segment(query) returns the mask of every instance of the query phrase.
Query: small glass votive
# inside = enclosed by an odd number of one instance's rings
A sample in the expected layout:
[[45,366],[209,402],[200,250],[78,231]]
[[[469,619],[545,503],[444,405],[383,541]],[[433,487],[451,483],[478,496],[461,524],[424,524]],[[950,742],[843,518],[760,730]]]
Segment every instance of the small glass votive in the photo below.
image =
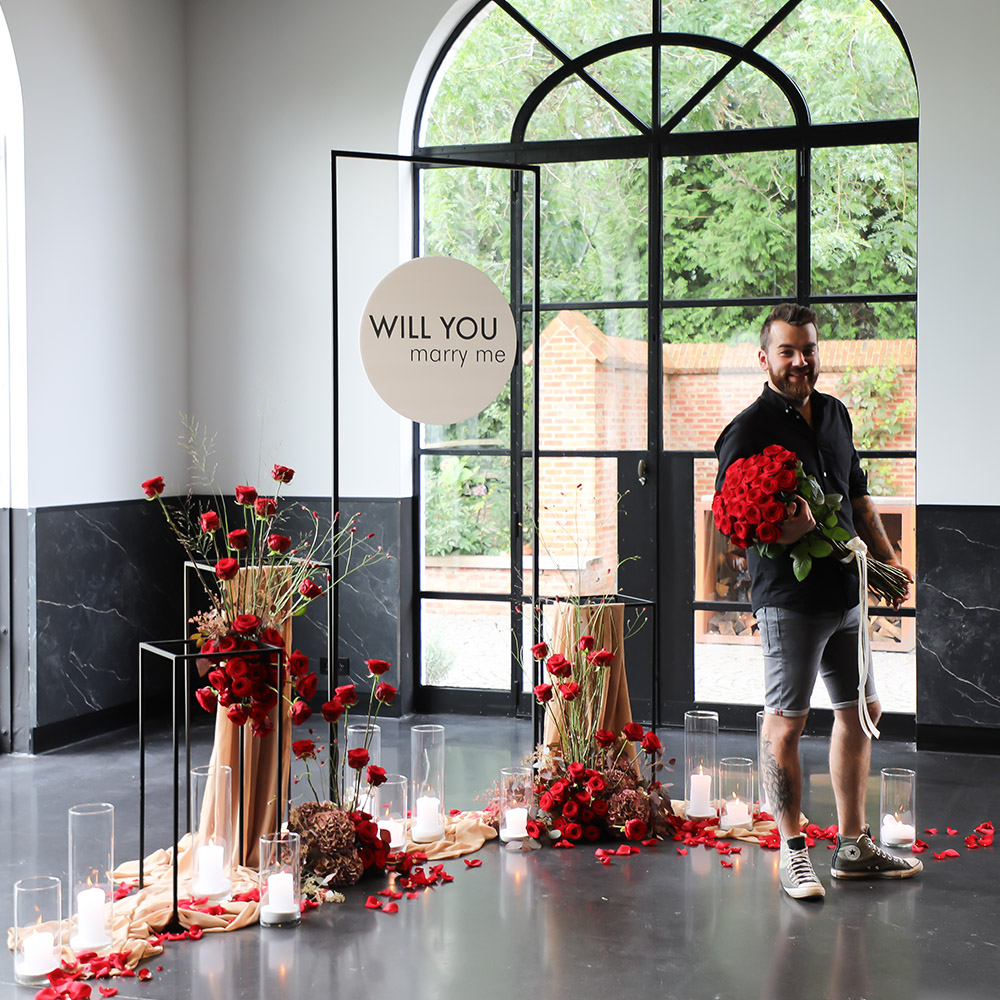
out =
[[445,764],[445,731],[442,725],[418,725],[411,728],[412,816],[410,827],[410,840],[419,843],[427,843],[442,839],[445,833],[444,792]]
[[770,808],[767,797],[764,775],[762,745],[763,727],[765,712],[761,710],[757,712],[757,751],[758,773],[758,788],[759,810],[770,813]]
[[[372,791],[367,782],[365,775],[368,766],[373,765],[381,766],[381,728],[375,724],[368,725],[362,723],[348,725],[346,730],[344,758],[343,763],[345,774],[345,795],[350,808],[373,814],[375,809]],[[368,758],[362,767],[353,769],[350,765],[350,755],[352,750],[367,750]],[[355,804],[355,794],[359,801]]]
[[390,833],[390,850],[403,850],[406,844],[407,790],[408,778],[400,774],[388,774],[385,781],[374,790],[376,822],[379,828]]
[[695,819],[715,816],[717,812],[714,802],[715,794],[715,777],[717,757],[717,741],[719,717],[716,711],[687,711],[684,717],[685,733],[684,740],[686,769],[685,773],[686,817]]
[[915,844],[916,829],[915,806],[915,773],[912,769],[896,768],[883,768],[881,773],[880,816],[880,841],[884,846],[902,848],[911,847]]
[[259,919],[261,926],[289,926],[299,924],[301,915],[300,886],[300,835],[293,832],[263,834],[259,839],[259,877],[260,911]]
[[499,806],[500,820],[499,835],[502,842],[519,841],[528,838],[527,823],[533,798],[532,768],[524,766],[502,768],[500,774],[500,795]]
[[232,890],[232,856],[233,852],[231,791],[232,769],[224,765],[206,765],[193,768],[191,772],[192,799],[193,805],[192,815],[197,817],[197,827],[192,833],[191,891],[195,898],[205,897],[214,903],[228,898]]
[[14,977],[16,982],[25,985],[37,985],[48,982],[47,974],[60,967],[62,958],[62,921],[61,880],[54,876],[37,876],[20,880],[14,883]]
[[114,870],[114,806],[109,803],[85,803],[69,808],[69,877],[71,928],[69,945],[75,952],[100,951],[112,945],[112,916],[114,889],[112,874]]
[[753,825],[752,813],[753,809],[754,762],[751,758],[733,757],[722,758],[719,765],[720,779],[720,829],[729,830],[740,828],[751,829]]

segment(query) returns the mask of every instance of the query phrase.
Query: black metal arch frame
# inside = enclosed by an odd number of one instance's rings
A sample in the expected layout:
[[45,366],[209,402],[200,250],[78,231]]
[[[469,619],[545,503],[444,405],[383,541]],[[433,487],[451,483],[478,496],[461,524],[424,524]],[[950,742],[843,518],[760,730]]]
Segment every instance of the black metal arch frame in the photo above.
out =
[[[811,154],[816,148],[911,143],[918,139],[918,118],[813,125],[806,100],[795,83],[778,67],[754,50],[803,0],[787,0],[744,45],[694,33],[662,32],[661,3],[651,0],[653,31],[608,42],[577,56],[570,56],[507,0],[485,0],[471,8],[445,42],[427,76],[413,122],[414,155],[481,165],[564,163],[612,159],[646,160],[648,167],[648,293],[645,299],[625,301],[539,302],[537,292],[526,302],[512,276],[520,274],[520,191],[513,190],[511,243],[512,305],[516,314],[554,312],[565,309],[643,309],[647,310],[648,382],[648,437],[646,459],[660,501],[683,502],[685,484],[693,479],[693,462],[712,453],[662,451],[662,374],[663,310],[698,307],[770,305],[791,298],[809,305],[860,302],[916,302],[916,292],[865,294],[814,294],[811,285]],[[670,157],[762,151],[793,150],[796,160],[795,287],[778,296],[665,299],[662,293],[662,183],[662,162]],[[555,57],[559,65],[527,96],[512,124],[510,142],[421,146],[420,134],[435,80],[448,54],[464,31],[491,4],[506,13]],[[709,132],[674,132],[675,127],[733,70],[744,63],[762,73],[782,90],[793,113],[793,126]],[[610,138],[529,141],[524,138],[532,115],[555,88],[575,75],[637,130],[637,134]],[[520,358],[512,376],[511,449],[424,448],[414,433],[414,486],[419,491],[421,457],[426,454],[476,454],[511,457],[512,551],[518,545],[521,497],[513,476],[529,456],[537,473],[538,458],[571,456],[634,459],[634,452],[538,451],[537,390],[533,448],[520,448],[521,404]],[[642,47],[652,49],[651,84],[652,123],[646,123],[586,70],[605,57]],[[696,47],[725,55],[729,58],[682,106],[661,122],[661,54],[667,47]],[[661,538],[658,522],[653,531],[658,572],[655,604],[662,619],[666,603],[677,604],[690,621],[693,612],[726,602],[694,602],[692,579],[661,585],[662,568],[678,553],[673,540]],[[695,695],[689,679],[669,679],[662,700],[657,669],[651,684],[651,722],[677,723]],[[439,691],[418,699],[418,707],[480,711],[510,711],[512,700],[483,692]],[[674,643],[653,637],[653,662],[679,654],[693,627],[689,624]],[[418,592],[418,597],[516,602],[516,580],[511,595]],[[912,58],[899,26],[880,0],[869,0],[893,31],[913,71]],[[913,716],[884,717],[885,732],[912,732]],[[420,237],[420,178],[417,170],[413,186],[414,246]],[[729,705],[726,712],[748,730],[755,727],[755,710],[734,713]],[[523,713],[527,707],[512,665],[512,697]],[[916,451],[864,452],[866,457],[914,458]],[[818,724],[826,724],[824,713],[813,713]]]

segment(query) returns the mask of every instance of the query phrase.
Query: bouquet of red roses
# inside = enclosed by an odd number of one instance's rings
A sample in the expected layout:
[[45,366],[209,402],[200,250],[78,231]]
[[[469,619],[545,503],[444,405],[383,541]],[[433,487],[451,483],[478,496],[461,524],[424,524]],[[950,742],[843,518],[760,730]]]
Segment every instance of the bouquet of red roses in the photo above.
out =
[[[714,494],[712,509],[716,527],[740,548],[752,548],[764,557],[778,558],[788,550],[796,578],[801,581],[808,577],[814,559],[836,555],[846,561],[852,557],[847,544],[852,536],[838,521],[837,514],[843,502],[842,494],[825,494],[817,479],[806,473],[796,453],[772,443],[762,453],[735,460],[726,471],[722,488]],[[897,603],[906,593],[907,579],[902,570],[868,556],[868,588],[888,604]],[[792,513],[799,497],[807,502],[817,525],[791,546],[779,543],[783,524]]]

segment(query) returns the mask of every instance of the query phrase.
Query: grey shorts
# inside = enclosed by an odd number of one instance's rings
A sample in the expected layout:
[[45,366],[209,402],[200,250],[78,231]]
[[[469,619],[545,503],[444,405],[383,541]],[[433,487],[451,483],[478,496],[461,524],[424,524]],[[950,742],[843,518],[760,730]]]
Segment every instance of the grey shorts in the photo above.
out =
[[[839,709],[858,705],[858,628],[860,609],[857,605],[846,612],[810,613],[775,607],[762,607],[756,615],[764,660],[765,680],[765,711],[782,716],[799,717],[808,715],[811,695],[818,674],[822,675],[833,707]],[[866,701],[870,703],[878,700],[870,660],[865,694]]]

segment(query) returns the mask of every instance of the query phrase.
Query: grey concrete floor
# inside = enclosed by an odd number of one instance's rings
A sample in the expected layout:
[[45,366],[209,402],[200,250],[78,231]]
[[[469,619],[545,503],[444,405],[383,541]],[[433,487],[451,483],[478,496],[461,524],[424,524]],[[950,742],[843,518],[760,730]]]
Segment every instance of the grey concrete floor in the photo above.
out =
[[[996,997],[1000,980],[1000,864],[994,849],[967,851],[961,838],[986,819],[1000,824],[1000,786],[994,757],[918,752],[911,744],[882,742],[875,747],[868,807],[873,824],[878,810],[878,769],[886,765],[916,769],[918,826],[940,828],[938,836],[923,835],[935,851],[953,845],[962,857],[940,862],[926,851],[924,873],[903,883],[839,883],[829,879],[829,852],[822,842],[812,852],[828,892],[822,903],[792,902],[778,888],[775,853],[749,846],[725,869],[717,854],[698,847],[681,857],[670,842],[602,867],[588,848],[508,854],[491,841],[478,854],[483,866],[469,870],[460,859],[445,864],[455,881],[402,901],[395,916],[365,909],[364,899],[387,883],[377,879],[347,890],[345,902],[309,912],[296,930],[253,928],[168,944],[152,981],[116,980],[122,998],[224,1000],[289,997],[428,998],[473,996],[486,1000],[528,996],[595,998],[635,995],[682,1000],[907,1000],[976,1000]],[[34,758],[0,756],[0,912],[10,926],[14,879],[33,874],[66,874],[66,808],[80,801],[109,800],[116,805],[116,861],[138,855],[138,751],[135,736],[128,731]],[[446,716],[447,744],[447,805],[471,809],[502,766],[520,760],[531,748],[528,722]],[[169,739],[159,732],[149,746],[150,846],[168,838],[170,818]],[[823,826],[835,821],[823,739],[805,740],[806,814]],[[412,720],[382,720],[385,766],[406,768]],[[10,953],[0,954],[0,1000],[26,1000],[35,990],[14,984]],[[719,753],[753,756],[753,736],[721,734]],[[683,756],[683,733],[669,729],[661,734],[668,755]],[[208,734],[202,730],[194,744],[207,761]],[[961,834],[947,837],[948,824]]]

